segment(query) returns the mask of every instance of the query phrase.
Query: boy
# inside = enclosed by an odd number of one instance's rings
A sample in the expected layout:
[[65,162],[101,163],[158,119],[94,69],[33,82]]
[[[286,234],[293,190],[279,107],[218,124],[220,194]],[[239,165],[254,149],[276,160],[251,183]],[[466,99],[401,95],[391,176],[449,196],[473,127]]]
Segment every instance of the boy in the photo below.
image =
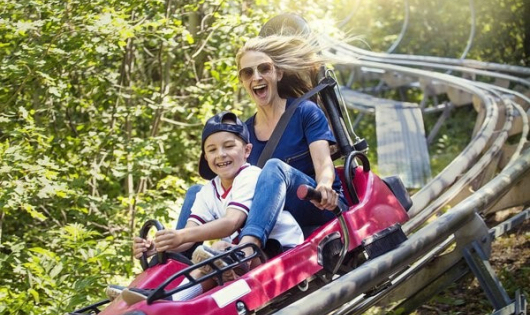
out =
[[[205,124],[202,135],[202,151],[199,164],[199,174],[204,178],[210,180],[199,192],[193,205],[191,215],[185,228],[180,230],[161,230],[156,233],[154,241],[154,249],[150,249],[152,242],[136,237],[133,242],[133,255],[138,258],[145,252],[153,254],[157,251],[171,251],[182,252],[192,247],[195,243],[208,240],[222,239],[211,247],[200,246],[193,252],[192,261],[196,263],[214,256],[220,251],[228,247],[237,236],[237,231],[243,226],[252,202],[260,169],[246,162],[252,148],[247,127],[236,115],[230,112],[222,112],[209,119]],[[282,211],[274,228],[271,233],[270,238],[275,239],[284,247],[293,247],[303,242],[303,235],[299,226],[290,213],[286,211]],[[211,279],[174,294],[171,298],[175,301],[187,300],[199,295],[215,286],[215,280]],[[122,296],[129,305],[144,299],[150,292],[145,290],[132,288],[123,290]],[[192,277],[197,278],[211,271],[211,267],[206,266],[198,270],[193,270]],[[230,280],[235,277],[232,270],[224,273],[223,278]],[[188,283],[188,279],[184,279],[181,285]]]

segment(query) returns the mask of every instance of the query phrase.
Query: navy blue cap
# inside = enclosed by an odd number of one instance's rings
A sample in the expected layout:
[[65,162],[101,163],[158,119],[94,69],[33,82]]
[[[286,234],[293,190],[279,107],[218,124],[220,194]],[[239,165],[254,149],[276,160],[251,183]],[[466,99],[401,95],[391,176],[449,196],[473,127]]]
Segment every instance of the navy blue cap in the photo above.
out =
[[[223,131],[235,134],[241,138],[246,143],[250,143],[250,138],[248,129],[245,123],[242,122],[234,113],[225,111],[218,114],[208,119],[203,129],[202,136],[201,153],[199,165],[199,173],[202,178],[209,180],[213,179],[216,175],[210,168],[204,157],[204,144],[206,139],[212,134]],[[236,123],[223,123],[223,121],[232,121]]]

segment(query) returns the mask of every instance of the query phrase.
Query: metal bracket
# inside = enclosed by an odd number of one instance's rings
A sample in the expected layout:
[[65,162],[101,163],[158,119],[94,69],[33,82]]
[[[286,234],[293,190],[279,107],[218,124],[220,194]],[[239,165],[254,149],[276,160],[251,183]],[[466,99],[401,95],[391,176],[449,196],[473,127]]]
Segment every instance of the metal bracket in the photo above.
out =
[[520,315],[525,315],[527,314],[526,309],[527,311],[527,302],[525,296],[525,295],[520,293],[520,290],[517,290],[515,294],[515,299],[512,304],[510,304],[503,308],[491,314],[494,315],[513,315],[511,314]]
[[511,300],[496,275],[490,264],[487,256],[477,241],[473,241],[469,246],[463,249],[462,253],[470,269],[478,280],[481,287],[495,310],[494,315],[526,315],[526,297],[517,290],[515,300]]

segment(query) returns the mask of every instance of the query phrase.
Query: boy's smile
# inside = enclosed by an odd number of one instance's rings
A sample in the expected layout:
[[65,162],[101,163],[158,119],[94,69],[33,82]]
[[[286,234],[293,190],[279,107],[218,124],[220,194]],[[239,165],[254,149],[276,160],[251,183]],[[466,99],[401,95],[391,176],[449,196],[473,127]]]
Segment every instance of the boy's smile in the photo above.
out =
[[233,180],[238,173],[240,169],[246,162],[251,150],[252,144],[246,144],[236,135],[230,132],[222,131],[221,132],[217,132],[209,136],[204,143],[204,157],[212,171],[220,177],[224,189],[231,187]]

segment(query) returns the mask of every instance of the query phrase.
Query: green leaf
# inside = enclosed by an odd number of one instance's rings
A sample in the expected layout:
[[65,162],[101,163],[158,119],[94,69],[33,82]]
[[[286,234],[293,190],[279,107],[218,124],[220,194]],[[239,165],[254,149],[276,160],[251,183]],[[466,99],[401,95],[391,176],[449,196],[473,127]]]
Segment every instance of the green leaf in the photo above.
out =
[[29,288],[28,290],[28,294],[29,292],[33,298],[34,299],[36,304],[39,304],[40,302],[39,293],[35,290],[31,288]]
[[47,218],[41,213],[35,210],[33,205],[25,203],[22,206],[23,209],[31,215],[31,217],[37,219],[41,221],[45,221]]
[[49,274],[52,279],[54,278],[61,273],[63,269],[63,265],[60,263],[56,264]]
[[55,253],[47,249],[40,247],[34,247],[29,250],[35,253],[42,254],[42,255],[51,259],[55,259],[57,256]]

